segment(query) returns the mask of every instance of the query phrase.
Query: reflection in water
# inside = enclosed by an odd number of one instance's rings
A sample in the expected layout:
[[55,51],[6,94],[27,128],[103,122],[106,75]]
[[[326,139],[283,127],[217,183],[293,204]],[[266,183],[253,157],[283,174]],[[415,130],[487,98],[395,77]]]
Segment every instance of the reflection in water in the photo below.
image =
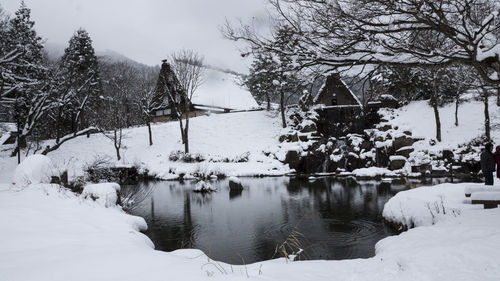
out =
[[387,182],[368,181],[358,182],[350,178],[339,180],[328,178],[322,178],[311,181],[282,177],[278,178],[250,178],[242,179],[244,191],[229,191],[228,181],[217,181],[211,183],[220,190],[210,194],[201,194],[190,191],[195,183],[158,182],[122,187],[126,189],[140,189],[149,196],[137,203],[129,212],[145,218],[149,227],[146,233],[152,240],[158,250],[170,251],[182,248],[198,248],[215,260],[236,264],[251,263],[269,259],[273,257],[276,247],[284,242],[291,232],[295,230],[303,235],[300,242],[305,251],[301,258],[316,259],[331,259],[364,258],[373,256],[375,243],[385,237],[393,234],[389,228],[384,225],[381,214],[385,202],[397,192],[428,183],[401,181],[391,183]]

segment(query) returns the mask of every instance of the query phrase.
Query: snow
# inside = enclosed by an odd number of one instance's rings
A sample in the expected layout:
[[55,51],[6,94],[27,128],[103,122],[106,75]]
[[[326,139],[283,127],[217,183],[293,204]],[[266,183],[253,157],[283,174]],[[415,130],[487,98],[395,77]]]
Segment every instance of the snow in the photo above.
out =
[[[409,231],[381,240],[376,246],[376,256],[372,258],[335,261],[293,261],[282,258],[240,266],[230,265],[214,261],[198,250],[186,249],[170,252],[155,251],[150,240],[138,231],[146,228],[144,220],[126,214],[118,207],[106,208],[90,200],[83,200],[78,196],[56,185],[38,184],[18,192],[8,189],[8,185],[0,185],[0,220],[2,227],[0,234],[0,269],[2,280],[16,281],[103,280],[118,280],[122,281],[143,280],[153,281],[162,280],[266,280],[270,281],[281,280],[293,281],[306,280],[400,281],[421,280],[445,280],[497,281],[500,274],[500,254],[496,245],[500,245],[500,209],[483,210],[481,205],[471,205],[463,202],[464,185],[447,184],[401,192],[399,198],[385,206],[384,212],[391,209],[405,210],[418,209],[414,214],[416,221],[426,221],[426,202],[431,203],[439,199],[438,195],[443,195],[447,212],[452,207],[461,208],[461,213],[441,215],[440,219]],[[401,205],[401,198],[411,198],[416,199],[416,205],[409,201]]]
[[398,193],[385,204],[383,212],[383,217],[388,221],[399,224],[409,228],[423,226],[428,226],[436,223],[441,220],[451,217],[455,217],[466,211],[480,208],[481,207],[471,205],[469,200],[465,198],[465,190],[469,186],[484,186],[484,184],[472,184],[445,184],[434,186],[421,187],[416,189]]
[[363,168],[355,169],[352,173],[353,176],[359,177],[372,178],[384,176],[396,176],[397,174],[385,168],[374,167],[371,167],[367,168]]
[[204,81],[201,85],[193,97],[193,103],[210,106],[215,106],[239,110],[244,110],[258,108],[258,104],[257,103],[248,90],[238,84],[237,77],[235,75],[212,69],[206,69],[205,74]]
[[407,159],[406,157],[398,155],[394,155],[389,157],[390,161],[396,161],[401,160],[406,161]]
[[90,199],[95,200],[98,204],[107,208],[109,207],[116,206],[119,196],[120,186],[116,183],[100,183],[98,184],[94,184],[86,185],[83,190],[82,195],[83,199]]
[[481,185],[469,185],[471,186],[466,186],[464,190],[465,194],[471,194],[477,192],[482,192],[489,191],[493,192],[496,191],[500,191],[500,187],[489,186]]
[[[442,129],[442,142],[435,145],[432,149],[441,150],[456,147],[460,144],[468,143],[473,139],[478,137],[484,134],[484,105],[483,101],[471,100],[460,104],[459,109],[459,126],[455,126],[455,103],[450,103],[439,108],[440,117]],[[390,113],[392,110],[381,110],[382,114],[387,116],[388,122],[393,128],[398,126],[400,130],[408,130],[412,132],[414,137],[421,137],[426,140],[414,144],[414,147],[429,147],[428,141],[436,137],[434,113],[432,108],[426,99],[421,101],[414,101],[407,105]],[[492,97],[489,102],[490,108],[490,116],[492,129],[496,124],[500,124],[500,111],[497,110],[496,101],[496,97]],[[492,130],[492,139],[500,138],[500,130]]]
[[239,185],[243,184],[242,183],[241,179],[240,179],[236,177],[232,176],[230,177],[229,178],[229,182],[231,182],[235,183]]
[[[177,179],[181,174],[185,174],[185,178],[191,177],[195,174],[208,176],[220,174],[238,176],[273,175],[283,175],[291,171],[288,166],[277,160],[274,156],[279,145],[279,136],[282,129],[278,115],[264,111],[206,115],[190,119],[189,141],[191,154],[201,154],[205,160],[199,163],[194,162],[190,163],[172,161],[168,158],[172,152],[185,150],[181,140],[178,122],[159,123],[152,125],[154,146],[148,146],[148,132],[147,127],[137,127],[124,130],[122,161],[117,161],[113,142],[101,134],[93,134],[88,138],[84,136],[76,138],[65,143],[58,149],[47,155],[60,171],[68,170],[70,178],[82,176],[84,168],[100,161],[108,165],[127,166],[135,166],[143,170],[147,169],[149,173],[163,179]],[[10,177],[17,160],[8,156],[9,151],[0,152],[0,176],[4,175]],[[47,141],[43,147],[54,142]],[[272,153],[268,158],[267,153]]]
[[13,179],[13,184],[18,188],[24,188],[30,185],[30,184],[49,183],[51,182],[52,176],[56,175],[54,166],[51,159],[49,157],[41,155],[32,155],[22,161],[20,165],[15,168]]
[[490,201],[500,201],[500,191],[492,192],[494,191],[489,191],[487,192],[475,192],[471,194],[471,200]]

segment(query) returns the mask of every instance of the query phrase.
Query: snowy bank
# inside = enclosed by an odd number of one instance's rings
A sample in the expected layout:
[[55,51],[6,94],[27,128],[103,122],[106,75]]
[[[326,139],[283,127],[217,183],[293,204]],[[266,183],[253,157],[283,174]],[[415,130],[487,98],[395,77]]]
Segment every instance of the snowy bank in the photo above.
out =
[[[399,235],[384,239],[376,245],[376,256],[372,258],[336,261],[305,261],[295,262],[279,259],[242,266],[234,266],[214,261],[198,250],[180,250],[172,252],[155,251],[150,240],[138,231],[146,227],[143,219],[125,214],[120,208],[106,208],[90,200],[86,200],[56,185],[38,184],[19,191],[11,191],[7,185],[0,185],[0,221],[2,228],[0,235],[0,269],[2,280],[16,281],[103,280],[152,280],[284,280],[288,281],[311,280],[401,281],[420,280],[452,281],[459,280],[496,281],[500,275],[500,253],[495,245],[500,245],[500,209],[484,210],[479,207],[463,208],[460,216],[444,216],[432,225],[428,222]],[[425,202],[432,202],[442,194],[452,194],[444,202],[448,208],[458,207],[453,202],[459,205],[458,193],[463,193],[464,185],[440,185],[433,187],[402,192],[400,198],[411,197],[420,200],[414,216],[425,213]],[[400,205],[396,199],[387,205]]]

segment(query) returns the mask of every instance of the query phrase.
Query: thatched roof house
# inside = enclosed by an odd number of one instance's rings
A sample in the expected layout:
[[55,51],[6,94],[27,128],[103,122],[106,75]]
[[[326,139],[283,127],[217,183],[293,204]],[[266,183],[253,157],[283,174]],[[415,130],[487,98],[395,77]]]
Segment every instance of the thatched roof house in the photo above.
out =
[[333,73],[328,76],[323,86],[322,86],[314,100],[314,104],[323,104],[327,106],[357,106],[362,107],[362,103],[360,101],[349,88],[341,79],[339,74]]

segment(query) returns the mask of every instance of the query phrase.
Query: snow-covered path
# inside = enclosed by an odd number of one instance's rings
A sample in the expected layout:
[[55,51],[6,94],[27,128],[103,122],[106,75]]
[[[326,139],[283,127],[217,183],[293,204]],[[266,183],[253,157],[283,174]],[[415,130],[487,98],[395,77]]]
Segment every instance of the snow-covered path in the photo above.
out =
[[[374,258],[337,261],[321,261],[287,262],[283,259],[261,262],[246,266],[232,266],[210,260],[198,250],[182,250],[170,253],[153,250],[150,240],[137,230],[144,224],[142,219],[130,216],[115,208],[105,208],[52,185],[33,185],[21,191],[10,190],[8,185],[2,183],[0,190],[0,279],[8,281],[107,280],[249,280],[381,280],[454,280],[497,281],[500,275],[500,209],[487,210],[458,203],[452,206],[462,210],[459,216],[443,216],[432,225],[418,227],[400,235],[387,238],[377,244],[377,254]],[[464,185],[446,184],[420,190],[416,207],[408,207],[415,211],[412,215],[425,217],[425,203],[435,201],[436,194],[452,192],[451,198],[458,198],[458,194],[463,194]],[[390,203],[390,209],[414,197],[415,191],[403,192]]]

